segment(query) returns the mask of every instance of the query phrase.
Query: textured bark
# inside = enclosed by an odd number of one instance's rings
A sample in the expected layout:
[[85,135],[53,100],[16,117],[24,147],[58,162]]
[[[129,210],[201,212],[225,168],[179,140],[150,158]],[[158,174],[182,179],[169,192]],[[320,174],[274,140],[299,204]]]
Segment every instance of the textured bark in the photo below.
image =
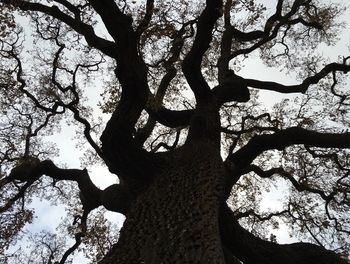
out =
[[196,145],[190,144],[167,154],[166,160],[167,166],[145,192],[141,194],[131,206],[118,243],[102,263],[225,263],[223,250],[221,246],[218,217],[220,204],[224,186],[222,160],[217,150],[212,143]]

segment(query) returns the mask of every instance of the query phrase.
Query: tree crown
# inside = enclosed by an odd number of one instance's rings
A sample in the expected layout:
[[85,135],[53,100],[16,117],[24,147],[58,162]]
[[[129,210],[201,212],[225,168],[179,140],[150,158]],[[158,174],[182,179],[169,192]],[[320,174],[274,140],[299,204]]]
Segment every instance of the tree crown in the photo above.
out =
[[[336,46],[346,25],[339,18],[347,10],[337,2],[330,4],[314,0],[278,0],[272,5],[263,1],[210,0],[204,1],[174,1],[50,0],[44,1],[0,0],[0,135],[1,241],[3,259],[10,261],[21,256],[9,256],[5,251],[20,238],[25,225],[33,221],[34,210],[29,207],[34,196],[67,205],[68,213],[60,228],[69,232],[75,242],[69,248],[58,235],[45,232],[30,236],[30,240],[40,247],[41,257],[50,263],[59,260],[64,263],[81,244],[85,244],[85,254],[94,261],[101,260],[117,239],[115,227],[103,217],[103,208],[126,214],[130,205],[153,180],[176,150],[190,145],[213,144],[221,155],[227,174],[225,196],[237,220],[254,234],[276,243],[273,229],[288,225],[295,237],[307,240],[345,255],[349,252],[350,167],[349,94],[347,74],[350,68],[348,51],[337,50],[339,57],[330,58],[321,52]],[[53,163],[59,152],[54,143],[45,139],[59,131],[66,124],[75,127],[77,140],[83,154],[83,168],[102,163],[119,178],[119,183],[102,190],[92,182],[87,169],[71,169]],[[286,190],[279,208],[264,208],[260,202],[273,186]],[[263,78],[272,69],[278,69],[280,76],[288,76],[291,85],[283,78]]]

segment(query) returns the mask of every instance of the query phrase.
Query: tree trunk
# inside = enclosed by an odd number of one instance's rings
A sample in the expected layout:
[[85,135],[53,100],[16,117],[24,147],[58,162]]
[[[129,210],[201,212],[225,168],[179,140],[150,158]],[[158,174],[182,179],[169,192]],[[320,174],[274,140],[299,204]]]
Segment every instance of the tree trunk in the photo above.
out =
[[140,195],[132,205],[127,215],[127,219],[121,232],[120,239],[102,263],[118,263],[122,264],[129,263],[145,263],[149,264],[170,263],[225,263],[219,231],[219,207],[222,200],[224,185],[223,163],[216,144],[199,142],[189,144],[166,154],[161,171],[148,188]]

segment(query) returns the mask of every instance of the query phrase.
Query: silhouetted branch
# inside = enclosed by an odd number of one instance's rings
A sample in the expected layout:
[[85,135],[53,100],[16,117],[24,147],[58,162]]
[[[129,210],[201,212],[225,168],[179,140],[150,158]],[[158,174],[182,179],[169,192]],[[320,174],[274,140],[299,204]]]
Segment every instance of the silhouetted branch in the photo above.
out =
[[3,0],[0,2],[17,7],[24,11],[35,11],[43,13],[51,16],[63,22],[69,26],[73,29],[78,33],[84,36],[88,44],[93,47],[99,50],[105,54],[111,57],[115,58],[116,54],[115,53],[115,43],[104,39],[97,36],[96,35],[92,26],[82,22],[78,18],[73,18],[60,10],[56,5],[48,6],[40,3],[36,3],[28,1],[18,0],[14,1],[8,0]]
[[221,236],[223,245],[235,256],[237,257],[246,264],[264,264],[279,263],[292,264],[296,263],[301,264],[346,264],[346,261],[341,259],[338,255],[319,246],[308,243],[300,243],[286,244],[282,245],[263,240],[255,236],[240,226],[232,211],[228,207],[227,205],[222,205],[219,219]]
[[264,151],[273,149],[282,150],[287,147],[292,145],[301,144],[317,147],[326,148],[350,148],[350,133],[344,133],[340,134],[332,133],[322,133],[301,128],[302,127],[292,127],[279,131],[273,134],[256,136],[249,141],[246,145],[239,150],[228,157],[228,160],[233,161],[238,167],[242,169],[249,165],[254,159]]
[[295,188],[297,191],[301,192],[306,191],[308,192],[317,194],[321,196],[321,198],[327,202],[333,199],[336,193],[335,191],[330,193],[331,194],[326,194],[323,190],[317,189],[305,184],[299,182],[289,173],[281,167],[277,168],[273,168],[265,171],[263,170],[259,167],[253,164],[252,164],[247,167],[247,172],[253,171],[255,173],[259,176],[263,178],[267,178],[271,177],[276,174],[277,174],[289,180]]
[[184,74],[190,87],[194,93],[198,104],[202,98],[208,96],[210,92],[210,88],[204,79],[201,72],[201,65],[204,53],[206,52],[212,39],[212,31],[217,20],[222,14],[222,0],[206,0],[206,6],[204,10],[198,19],[196,36],[191,49],[190,50],[183,61],[182,68]]
[[255,88],[263,90],[268,90],[275,91],[281,93],[305,93],[311,84],[316,84],[330,73],[340,71],[347,74],[350,70],[350,65],[347,64],[331,63],[327,65],[317,73],[315,75],[307,77],[301,84],[297,85],[285,85],[275,82],[261,81],[253,79],[244,79],[249,87]]
[[85,236],[87,227],[87,222],[88,212],[84,210],[83,214],[80,220],[80,230],[75,235],[75,242],[73,246],[72,246],[65,252],[60,261],[59,264],[64,264],[69,256],[70,255],[79,247],[82,241],[82,238]]

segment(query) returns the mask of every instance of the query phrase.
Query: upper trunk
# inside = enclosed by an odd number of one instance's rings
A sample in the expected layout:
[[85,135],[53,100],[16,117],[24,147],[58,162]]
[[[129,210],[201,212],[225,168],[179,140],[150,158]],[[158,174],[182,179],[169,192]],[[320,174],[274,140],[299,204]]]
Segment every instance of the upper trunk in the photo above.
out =
[[218,218],[219,212],[219,206],[222,201],[224,187],[223,164],[216,144],[199,142],[195,144],[188,144],[172,152],[167,153],[164,167],[154,181],[136,200],[132,205],[127,215],[127,219],[122,230],[119,242],[101,263],[152,263],[156,264],[163,263],[225,263],[220,239]]

